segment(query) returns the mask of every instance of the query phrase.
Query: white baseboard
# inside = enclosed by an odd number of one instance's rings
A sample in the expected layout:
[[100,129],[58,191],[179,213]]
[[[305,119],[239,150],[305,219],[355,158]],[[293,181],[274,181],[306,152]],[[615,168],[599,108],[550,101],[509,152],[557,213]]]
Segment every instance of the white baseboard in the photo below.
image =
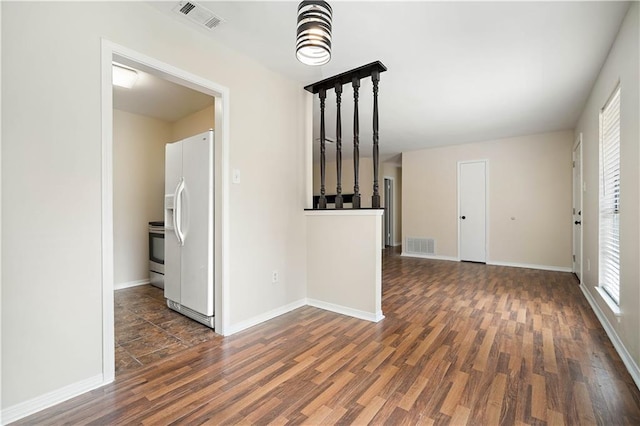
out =
[[311,306],[349,316],[373,322],[378,322],[385,318],[381,311],[375,313],[375,314],[351,308],[320,301],[313,299],[301,299],[284,306],[283,306],[230,326],[225,331],[225,336],[229,336],[289,312],[304,306]]
[[102,373],[84,380],[68,385],[64,387],[10,407],[3,409],[0,416],[1,424],[8,424],[50,407],[97,388],[106,384],[103,380]]
[[403,244],[399,241],[395,242],[394,242],[393,246],[395,247],[400,246]]
[[149,278],[145,279],[114,284],[114,290],[117,290],[129,288],[143,285],[150,284]]
[[420,254],[412,253],[408,253],[403,251],[400,256],[407,257],[411,257],[428,259],[437,260],[456,261],[460,261],[460,259],[456,257],[447,256],[433,255]]
[[374,313],[359,310],[339,305],[321,301],[314,299],[307,299],[307,303],[308,305],[333,312],[361,319],[373,322],[378,322],[385,318],[381,311]]
[[570,267],[566,267],[543,265],[534,264],[516,263],[509,262],[491,261],[487,261],[486,264],[489,265],[502,266],[533,269],[553,271],[560,272],[573,272],[573,269]]
[[590,293],[586,288],[582,282],[580,288],[604,329],[606,333],[623,362],[638,388],[640,389],[640,369],[631,356],[615,330]]
[[299,300],[256,316],[252,318],[231,325],[225,329],[225,337],[239,332],[274,318],[306,305],[306,299],[301,299]]

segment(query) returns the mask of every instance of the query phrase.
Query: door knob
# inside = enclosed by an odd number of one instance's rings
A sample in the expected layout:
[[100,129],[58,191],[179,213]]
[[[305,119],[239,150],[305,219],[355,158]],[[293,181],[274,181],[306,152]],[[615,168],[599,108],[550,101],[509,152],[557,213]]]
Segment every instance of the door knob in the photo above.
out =
[[465,218],[466,220],[466,216],[462,215],[464,216],[459,217],[464,220]]
[[581,221],[575,221],[574,224],[577,225],[581,224]]

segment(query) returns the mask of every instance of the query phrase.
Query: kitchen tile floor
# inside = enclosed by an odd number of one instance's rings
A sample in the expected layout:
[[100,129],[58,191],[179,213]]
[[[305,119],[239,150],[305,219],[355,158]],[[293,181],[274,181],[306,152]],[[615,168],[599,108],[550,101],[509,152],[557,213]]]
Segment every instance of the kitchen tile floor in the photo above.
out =
[[115,364],[116,374],[127,372],[167,357],[183,350],[220,337],[207,327],[169,309],[166,305],[163,290],[149,285],[144,285],[115,291]]

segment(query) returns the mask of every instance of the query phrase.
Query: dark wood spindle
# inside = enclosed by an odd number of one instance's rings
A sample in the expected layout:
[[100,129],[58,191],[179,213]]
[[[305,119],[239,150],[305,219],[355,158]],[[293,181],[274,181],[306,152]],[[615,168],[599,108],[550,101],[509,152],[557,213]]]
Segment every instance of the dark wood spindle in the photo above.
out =
[[325,130],[325,107],[326,91],[324,88],[319,90],[320,106],[320,120],[321,118],[320,127],[320,163],[321,183],[320,188],[319,209],[327,209],[327,203],[325,185],[325,171],[326,167],[325,150],[325,137],[326,139]]
[[[358,108],[360,80],[372,76],[374,90],[373,157],[374,180],[372,202],[372,207],[380,209],[379,179],[379,157],[378,90],[379,74],[388,70],[379,60],[362,66],[305,86],[305,90],[314,94],[319,92],[321,104],[321,142],[320,157],[321,179],[321,195],[314,197],[314,205],[325,210],[327,203],[335,202],[336,208],[344,208],[344,203],[352,203],[353,208],[357,209],[361,208],[361,197],[359,185],[359,113]],[[353,154],[354,176],[354,194],[343,194],[342,181],[342,147],[341,124],[341,95],[343,91],[343,86],[351,82],[354,92],[354,136],[353,143],[354,150]],[[336,92],[337,114],[336,131],[337,135],[336,146],[337,182],[336,195],[326,195],[325,188],[325,154],[326,142],[324,112],[325,108],[326,91],[334,88]]]
[[379,71],[376,69],[372,71],[371,77],[373,84],[373,185],[372,208],[380,208],[381,203],[380,199],[378,178],[379,170],[379,131],[378,108],[378,85],[380,77]]
[[361,207],[361,196],[359,190],[359,116],[358,105],[359,95],[360,79],[357,77],[353,77],[352,82],[354,97],[354,120],[353,124],[354,146],[353,158],[354,162],[354,193],[352,201],[353,208],[357,209]]
[[342,184],[342,155],[341,148],[342,150],[341,131],[341,105],[342,83],[336,82],[335,86],[337,114],[336,121],[336,164],[337,180],[335,204],[335,209],[343,209]]

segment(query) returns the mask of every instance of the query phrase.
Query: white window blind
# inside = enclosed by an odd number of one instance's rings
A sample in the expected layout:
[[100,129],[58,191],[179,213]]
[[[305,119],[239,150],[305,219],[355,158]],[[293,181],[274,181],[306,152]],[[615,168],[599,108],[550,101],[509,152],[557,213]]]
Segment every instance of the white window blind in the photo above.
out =
[[606,293],[619,305],[620,260],[619,239],[620,232],[619,227],[620,195],[620,88],[618,87],[614,92],[601,111],[600,118],[600,183],[599,206],[600,211],[599,220],[599,284]]

